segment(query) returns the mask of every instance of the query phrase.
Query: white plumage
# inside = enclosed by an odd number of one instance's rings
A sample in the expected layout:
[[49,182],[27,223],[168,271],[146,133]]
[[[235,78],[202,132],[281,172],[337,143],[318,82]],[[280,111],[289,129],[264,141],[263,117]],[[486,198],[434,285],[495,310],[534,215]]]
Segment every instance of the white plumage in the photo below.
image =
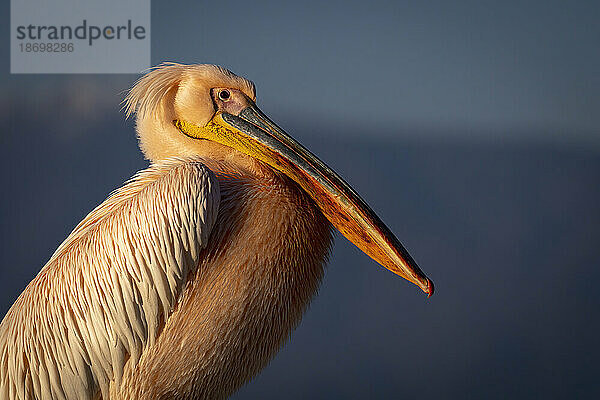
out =
[[111,380],[118,386],[127,360],[135,364],[146,347],[154,343],[160,325],[171,313],[191,269],[197,266],[200,252],[206,245],[217,215],[220,196],[218,182],[213,173],[197,159],[168,159],[156,163],[136,176],[95,209],[77,226],[11,308],[0,327],[0,399],[93,399],[99,387],[103,398],[108,399]]

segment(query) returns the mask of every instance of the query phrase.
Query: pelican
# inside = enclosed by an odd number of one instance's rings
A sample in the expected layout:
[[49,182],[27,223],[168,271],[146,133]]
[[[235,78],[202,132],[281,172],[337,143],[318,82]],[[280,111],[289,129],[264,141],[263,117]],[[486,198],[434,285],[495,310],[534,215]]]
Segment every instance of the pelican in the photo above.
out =
[[265,367],[296,326],[318,288],[331,247],[334,227],[375,261],[432,295],[434,286],[389,229],[343,179],[258,110],[254,83],[216,65],[161,64],[138,79],[125,98],[126,116],[135,115],[140,147],[151,164],[114,192],[80,222],[13,304],[0,325],[0,399],[215,399],[228,397]]

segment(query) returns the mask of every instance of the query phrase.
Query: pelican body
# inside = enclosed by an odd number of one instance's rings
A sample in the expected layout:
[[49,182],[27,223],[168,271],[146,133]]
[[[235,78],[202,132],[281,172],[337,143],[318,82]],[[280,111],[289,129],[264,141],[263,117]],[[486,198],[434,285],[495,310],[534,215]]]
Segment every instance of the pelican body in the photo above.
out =
[[318,289],[330,250],[334,226],[378,263],[414,283],[431,296],[434,287],[391,232],[357,194],[339,176],[277,126],[257,108],[254,84],[215,65],[162,64],[142,77],[129,92],[126,101],[127,115],[136,114],[140,147],[152,164],[108,197],[78,225],[15,302],[0,324],[0,399],[224,399],[257,374],[283,345]]

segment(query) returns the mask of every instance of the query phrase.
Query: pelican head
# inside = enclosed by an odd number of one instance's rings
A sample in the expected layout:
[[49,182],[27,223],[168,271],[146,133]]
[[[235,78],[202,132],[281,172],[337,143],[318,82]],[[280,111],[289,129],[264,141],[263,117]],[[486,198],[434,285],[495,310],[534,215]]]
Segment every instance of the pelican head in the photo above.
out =
[[202,156],[240,163],[251,169],[269,168],[290,178],[308,194],[327,218],[343,235],[374,260],[391,271],[417,285],[430,297],[433,292],[433,285],[395,236],[353,189],[336,173],[263,114],[256,105],[256,91],[253,83],[218,66],[204,65],[163,64],[142,77],[126,97],[126,114],[137,113],[137,130],[142,150],[148,159],[155,161],[171,157]]

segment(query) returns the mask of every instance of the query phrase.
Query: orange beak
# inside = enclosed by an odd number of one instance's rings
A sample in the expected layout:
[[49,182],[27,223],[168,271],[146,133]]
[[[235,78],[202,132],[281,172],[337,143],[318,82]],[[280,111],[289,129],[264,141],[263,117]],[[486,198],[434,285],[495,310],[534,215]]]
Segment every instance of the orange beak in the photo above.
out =
[[413,259],[395,236],[358,194],[337,174],[314,155],[287,134],[267,117],[253,103],[236,115],[218,111],[213,118],[204,128],[179,120],[174,121],[175,125],[185,134],[191,137],[211,140],[233,148],[262,161],[291,178],[308,193],[331,223],[349,240],[374,260],[391,271],[420,287],[429,296],[433,295],[434,287],[432,281],[424,274]]

